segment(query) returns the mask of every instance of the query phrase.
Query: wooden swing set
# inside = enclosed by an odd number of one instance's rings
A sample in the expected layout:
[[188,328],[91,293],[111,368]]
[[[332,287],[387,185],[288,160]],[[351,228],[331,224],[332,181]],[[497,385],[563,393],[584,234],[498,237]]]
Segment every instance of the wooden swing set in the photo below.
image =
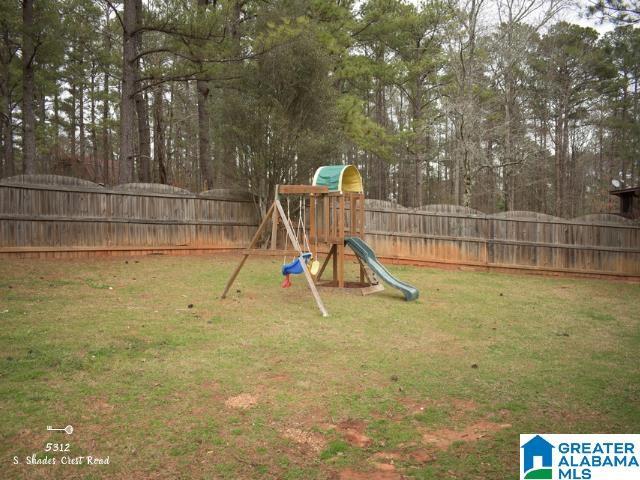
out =
[[[359,174],[353,166],[332,166],[323,168],[331,168],[332,180],[339,173],[340,177],[338,183],[328,181],[321,185],[323,178],[317,171],[314,177],[314,185],[278,185],[273,202],[227,283],[221,298],[225,298],[243,266],[250,255],[289,256],[297,257],[308,286],[323,316],[329,316],[319,294],[317,287],[360,289],[363,295],[376,292],[384,289],[372,271],[356,256],[360,269],[359,281],[346,281],[344,268],[345,262],[345,237],[365,238],[365,200],[361,182],[352,182],[351,186],[342,183],[345,169],[354,169],[359,180]],[[290,216],[289,203],[292,196],[300,196],[300,205],[298,213],[298,226],[302,217],[303,238],[302,245]],[[320,254],[326,255],[321,266],[310,269],[308,263],[310,257],[317,263]],[[332,266],[332,278],[324,280],[323,276],[330,262]],[[261,241],[267,233],[271,223],[270,244]],[[281,196],[286,197],[288,209],[286,213],[281,201]],[[278,245],[284,243],[284,248],[279,249]],[[287,249],[289,241],[293,249]],[[308,227],[308,239],[305,233]],[[353,175],[353,171],[346,171]]]

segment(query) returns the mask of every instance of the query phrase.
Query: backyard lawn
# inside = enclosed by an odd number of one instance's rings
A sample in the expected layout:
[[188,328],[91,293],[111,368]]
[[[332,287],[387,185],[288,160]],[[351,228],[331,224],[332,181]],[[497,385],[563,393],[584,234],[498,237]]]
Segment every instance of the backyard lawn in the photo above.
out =
[[[394,289],[366,297],[340,292],[319,290],[331,316],[321,317],[301,275],[294,277],[291,289],[280,289],[280,259],[249,259],[227,299],[220,300],[222,289],[239,256],[223,255],[186,257],[153,256],[83,260],[1,260],[0,265],[0,393],[2,478],[56,478],[401,479],[506,479],[518,476],[519,433],[639,433],[640,425],[640,285],[605,281],[513,275],[391,266],[392,273],[420,288],[420,300],[408,304]],[[73,434],[46,430],[73,425]],[[82,456],[82,465],[61,465],[61,461],[76,461]],[[87,465],[88,456],[106,463]]]

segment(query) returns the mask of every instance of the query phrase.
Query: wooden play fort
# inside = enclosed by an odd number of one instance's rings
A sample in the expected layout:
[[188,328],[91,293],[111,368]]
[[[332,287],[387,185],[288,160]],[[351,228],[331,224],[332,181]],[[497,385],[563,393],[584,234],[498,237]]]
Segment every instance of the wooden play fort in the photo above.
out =
[[[225,298],[243,266],[250,255],[282,255],[284,259],[281,271],[284,279],[282,284],[284,288],[291,286],[290,275],[303,274],[311,292],[324,317],[328,314],[316,287],[359,289],[364,296],[384,289],[380,279],[401,291],[406,300],[414,300],[420,295],[416,288],[395,278],[377,259],[374,252],[365,242],[365,200],[362,179],[358,170],[352,165],[321,166],[314,174],[312,185],[277,185],[273,202],[253,237],[239,264],[233,272],[221,297]],[[345,247],[351,248],[359,265],[359,279],[345,280]],[[323,278],[329,264],[333,275],[329,278]],[[289,256],[294,258],[289,262],[285,261]],[[320,263],[320,254],[325,257]]]

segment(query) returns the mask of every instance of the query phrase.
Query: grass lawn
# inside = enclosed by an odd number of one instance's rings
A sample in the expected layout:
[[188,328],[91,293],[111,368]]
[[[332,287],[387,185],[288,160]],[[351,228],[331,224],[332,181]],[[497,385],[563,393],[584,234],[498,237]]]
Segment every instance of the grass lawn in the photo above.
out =
[[[222,255],[190,257],[153,256],[111,259],[45,261],[4,259],[0,264],[0,405],[2,422],[0,450],[2,478],[141,478],[426,479],[506,479],[518,476],[519,433],[638,433],[640,429],[640,285],[591,280],[562,279],[391,266],[390,271],[421,289],[420,300],[408,304],[393,288],[369,297],[320,290],[331,317],[321,317],[301,275],[289,290],[280,289],[279,259],[249,259],[226,301],[218,298],[239,257]],[[107,465],[58,465],[64,456],[110,457]],[[26,458],[34,454],[37,459],[56,458],[57,465],[26,465]],[[46,442],[69,444],[69,453],[45,452]],[[47,431],[46,426],[62,427],[71,424],[74,434]]]

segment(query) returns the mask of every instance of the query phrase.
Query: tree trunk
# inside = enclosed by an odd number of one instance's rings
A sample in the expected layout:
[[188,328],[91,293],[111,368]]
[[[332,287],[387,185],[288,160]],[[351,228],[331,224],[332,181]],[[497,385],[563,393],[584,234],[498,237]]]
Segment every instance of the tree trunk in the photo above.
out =
[[564,136],[562,132],[563,120],[559,111],[555,119],[555,156],[554,154],[555,164],[554,186],[555,188],[555,216],[562,216],[563,212],[562,208],[563,202],[563,147],[562,143]]
[[139,144],[139,181],[147,183],[151,181],[151,165],[150,130],[148,110],[148,106],[145,97],[142,92],[138,92],[135,99]]
[[[205,189],[212,188],[214,179],[211,156],[210,139],[210,119],[208,106],[209,86],[206,80],[199,79],[196,83],[197,90],[198,128],[198,155],[202,179]],[[203,10],[206,10],[209,0],[198,0],[198,7]]]
[[[102,160],[103,164],[102,173],[102,180],[105,186],[111,184],[110,173],[110,167],[112,152],[110,137],[109,120],[110,115],[109,98],[109,71],[107,66],[104,71],[102,114]],[[103,39],[103,46],[106,51],[111,51],[111,42],[109,30],[105,28]],[[110,9],[107,5],[105,9],[105,21],[107,25],[110,17]]]
[[424,179],[423,174],[423,162],[421,154],[416,154],[415,163],[415,194],[413,202],[413,207],[418,207],[422,206],[423,202],[423,183]]
[[[145,95],[142,91],[140,83],[141,59],[138,59],[135,65],[135,82],[137,92],[135,96],[135,101],[138,131],[139,149],[139,173],[138,177],[141,182],[147,183],[151,181],[151,164],[150,131],[148,105]],[[141,28],[142,10],[142,0],[136,0],[136,11],[137,29]],[[136,51],[138,55],[142,51],[143,45],[142,33],[138,31],[135,36]]]
[[562,129],[563,137],[562,141],[561,170],[561,216],[566,215],[568,206],[567,203],[567,193],[567,165],[569,157],[569,117],[567,109],[563,114],[563,125]]
[[13,142],[12,121],[12,113],[10,107],[10,99],[3,95],[2,102],[2,106],[0,114],[2,118],[3,153],[3,169],[2,176],[11,176],[15,175],[15,166]]
[[165,163],[165,133],[163,113],[163,89],[162,85],[159,85],[154,88],[153,97],[154,141],[154,156],[155,162],[158,167],[158,173],[159,183],[166,184],[167,182],[167,177]]
[[415,140],[414,145],[414,177],[415,193],[411,207],[417,207],[422,206],[423,200],[423,168],[425,149],[425,141],[423,127],[423,115],[422,102],[423,100],[422,87],[419,80],[416,81],[412,110]]
[[175,114],[175,90],[176,86],[175,82],[171,82],[169,86],[168,118],[166,135],[167,139],[165,152],[167,156],[172,161],[165,164],[167,183],[173,180],[173,176],[171,170],[172,164],[176,165],[178,161],[178,152],[176,146],[177,142],[176,139],[178,135],[176,131],[180,128],[176,127]]
[[102,131],[103,167],[102,178],[105,185],[110,185],[110,171],[111,149],[111,145],[109,133],[109,102],[108,98],[109,92],[109,76],[108,72],[104,72],[103,93],[102,118]]
[[22,113],[23,115],[23,170],[25,174],[36,174],[36,152],[35,129],[34,98],[34,65],[35,49],[32,36],[34,27],[33,0],[23,0],[23,34],[22,57],[23,85]]
[[135,146],[135,122],[136,110],[135,106],[136,74],[136,49],[134,33],[137,25],[136,0],[124,0],[123,23],[123,53],[121,99],[120,108],[120,138],[119,183],[128,183],[133,182]]
[[79,137],[79,163],[81,168],[80,172],[87,172],[88,170],[86,162],[86,137],[85,133],[84,110],[84,86],[83,82],[80,82],[78,94],[78,115]]
[[[386,161],[378,155],[372,155],[373,165],[373,178],[371,179],[373,184],[373,198],[387,200],[387,178],[388,174]],[[382,79],[378,78],[376,82],[375,101],[375,112],[377,124],[382,127],[386,127],[385,96],[385,91]],[[383,56],[379,56],[380,62]]]
[[[241,153],[237,151],[236,146],[226,134],[225,130],[221,128],[221,137],[220,141],[221,145],[217,149],[221,154],[215,159],[216,168],[214,168],[215,178],[218,183],[222,183],[226,179],[233,179],[238,169],[238,158]],[[230,49],[232,57],[236,58],[242,55],[242,32],[240,27],[242,20],[242,8],[246,0],[234,0],[232,11],[228,21],[227,28],[230,33],[231,45]],[[223,86],[220,92],[223,103],[228,97],[238,95],[233,89],[228,89]],[[232,75],[240,74],[242,66],[238,63],[233,63],[228,66],[228,73]]]
[[15,167],[13,141],[13,129],[11,101],[12,101],[11,72],[9,66],[13,57],[14,52],[10,47],[8,32],[5,30],[3,34],[4,51],[0,52],[1,65],[0,78],[0,91],[1,95],[0,102],[0,121],[1,127],[3,148],[2,155],[3,159],[1,176],[11,176],[15,175]]
[[53,120],[54,126],[54,141],[53,167],[54,172],[59,165],[60,159],[60,127],[61,123],[60,112],[60,101],[58,87],[56,83],[56,89],[55,91],[53,104],[54,112]]
[[198,154],[202,179],[206,190],[213,187],[213,173],[211,164],[210,141],[210,125],[208,105],[209,86],[207,81],[201,80],[197,80],[198,110]]
[[464,170],[463,175],[464,188],[463,197],[463,202],[462,202],[465,207],[471,207],[472,184],[473,184],[472,180],[469,153],[465,147],[463,158],[463,166]]
[[77,124],[77,88],[75,83],[75,79],[72,79],[70,91],[71,97],[71,108],[69,126],[69,131],[70,149],[69,158],[63,158],[63,175],[72,175],[71,168],[72,162],[76,161],[77,155],[76,130]]
[[507,68],[505,76],[505,102],[504,107],[505,111],[504,126],[505,131],[504,134],[504,151],[505,149],[503,164],[505,165],[503,169],[503,177],[504,183],[503,187],[504,191],[504,202],[505,210],[508,211],[513,210],[513,200],[511,197],[511,180],[510,170],[513,157],[512,151],[511,118],[511,75]]
[[97,134],[96,127],[96,103],[95,101],[96,87],[95,83],[96,77],[95,65],[92,65],[90,83],[90,131],[92,148],[91,149],[91,163],[93,171],[93,179],[94,183],[98,183],[99,168],[97,160],[98,156]]

